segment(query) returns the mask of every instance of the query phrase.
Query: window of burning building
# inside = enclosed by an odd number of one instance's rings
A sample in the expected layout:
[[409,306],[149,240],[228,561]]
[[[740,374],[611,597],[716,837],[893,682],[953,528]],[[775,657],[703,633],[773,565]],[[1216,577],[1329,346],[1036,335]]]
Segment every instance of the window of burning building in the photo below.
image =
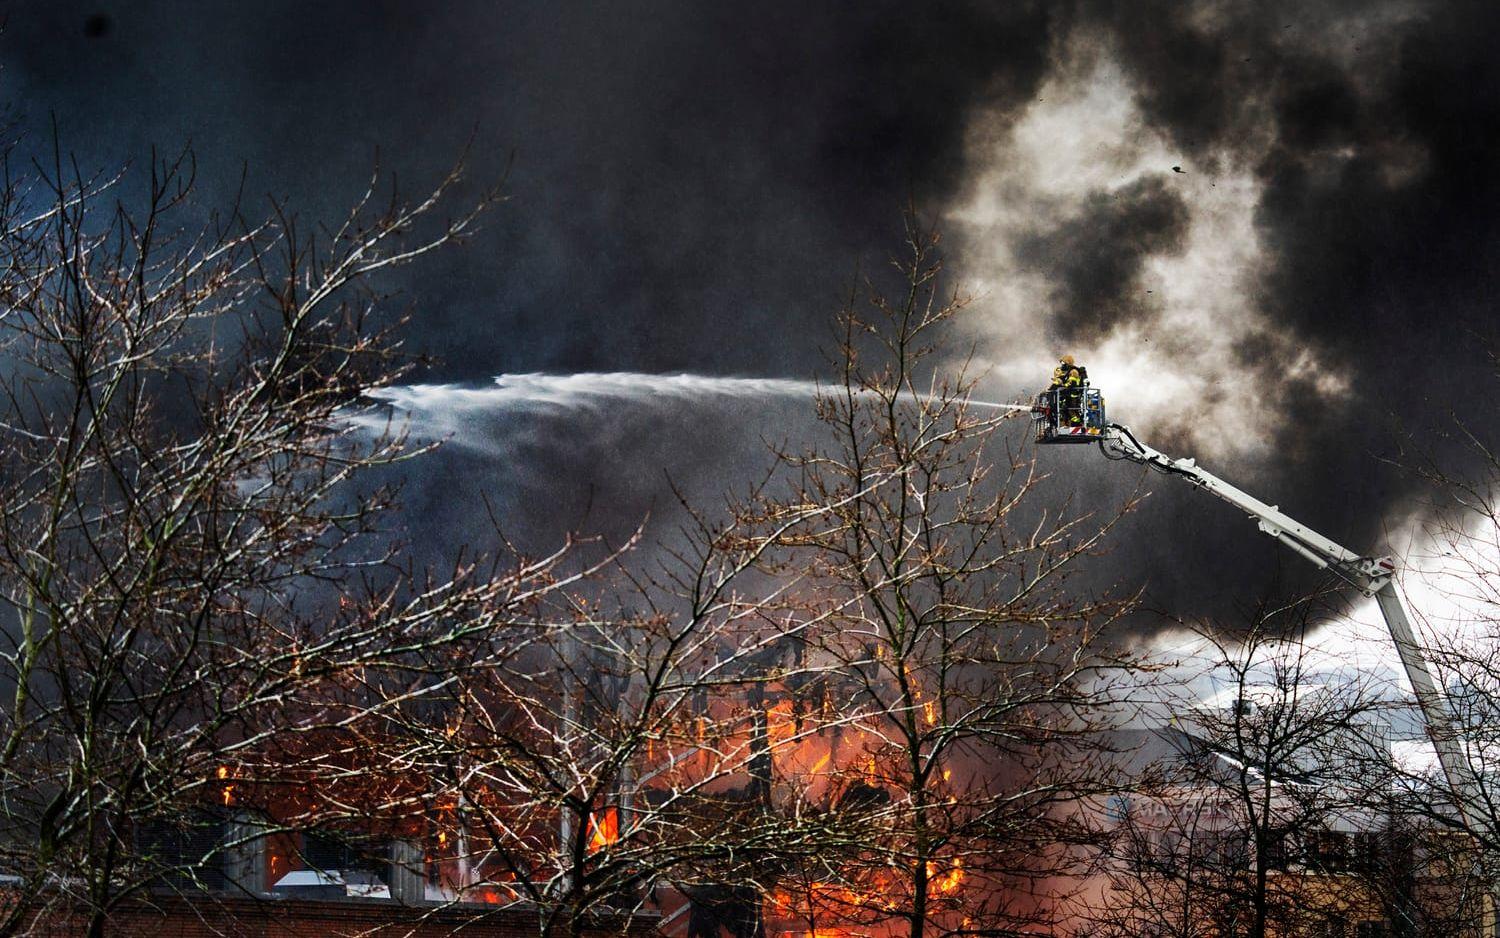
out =
[[1324,872],[1339,872],[1354,868],[1356,856],[1354,839],[1349,833],[1331,830],[1315,830],[1308,833],[1306,849],[1307,862],[1314,870]]
[[270,885],[270,892],[292,898],[318,899],[341,898],[391,898],[392,862],[390,843],[363,835],[330,830],[315,830],[302,833],[294,861],[296,868]]
[[215,812],[195,811],[173,818],[154,819],[141,825],[135,832],[135,847],[138,860],[148,872],[154,872],[154,885],[176,891],[182,889],[220,891],[230,884],[224,870],[222,845],[225,838],[225,819]]
[[1266,868],[1283,872],[1302,859],[1303,851],[1298,840],[1291,830],[1283,828],[1272,828],[1265,831],[1262,841],[1264,847]]
[[323,871],[361,872],[373,875],[382,882],[387,882],[389,877],[385,845],[360,836],[331,831],[310,831],[303,835],[300,856],[305,868]]
[[1313,934],[1315,938],[1349,938],[1349,923],[1345,914],[1333,913],[1324,916]]

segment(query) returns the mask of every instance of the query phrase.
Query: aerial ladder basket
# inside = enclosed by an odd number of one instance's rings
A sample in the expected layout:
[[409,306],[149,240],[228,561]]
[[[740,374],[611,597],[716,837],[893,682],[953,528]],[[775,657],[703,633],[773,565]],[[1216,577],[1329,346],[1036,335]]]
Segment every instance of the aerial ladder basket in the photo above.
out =
[[1104,436],[1108,426],[1102,392],[1096,388],[1074,386],[1055,388],[1040,392],[1031,410],[1036,442],[1045,444],[1096,443]]

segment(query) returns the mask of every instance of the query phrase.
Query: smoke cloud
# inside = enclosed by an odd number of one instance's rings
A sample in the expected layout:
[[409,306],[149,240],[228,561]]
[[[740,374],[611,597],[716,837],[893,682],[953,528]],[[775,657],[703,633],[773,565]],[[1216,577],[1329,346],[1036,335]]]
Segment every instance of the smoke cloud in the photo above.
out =
[[[1451,413],[1495,392],[1485,349],[1495,282],[1475,262],[1495,254],[1494,206],[1495,175],[1479,161],[1494,156],[1496,67],[1484,49],[1495,38],[1496,18],[1476,4],[1077,4],[1051,37],[1049,68],[1034,97],[1017,109],[978,108],[971,115],[966,145],[971,177],[948,213],[962,233],[964,266],[985,297],[974,336],[1001,387],[1020,385],[1058,351],[1076,353],[1107,393],[1111,414],[1166,450],[1194,455],[1358,551],[1377,551],[1402,538],[1390,532],[1427,493],[1398,469],[1403,439],[1461,468],[1468,454],[1452,439]],[[1194,538],[1190,519],[1217,520],[1226,510],[1161,490],[1141,524],[1142,567],[1170,609],[1224,610],[1212,597],[1228,583],[1242,597],[1275,582],[1293,588],[1307,579],[1247,530]],[[1081,488],[1107,492],[1112,484],[1069,466]],[[1485,436],[1491,421],[1469,408]]]
[[[1454,412],[1488,434],[1494,371],[1482,354],[1499,277],[1500,15],[1484,2],[1101,2],[911,5],[881,1],[840,8],[792,4],[511,5],[465,0],[440,5],[146,0],[127,5],[20,0],[0,41],[0,68],[36,154],[49,150],[50,112],[83,165],[106,165],[193,140],[206,200],[229,199],[248,163],[247,193],[276,193],[315,216],[334,216],[362,185],[375,152],[412,188],[447,167],[476,124],[470,176],[481,184],[507,177],[512,200],[470,246],[386,283],[412,317],[408,344],[437,358],[418,380],[490,393],[493,374],[697,373],[805,381],[827,374],[828,316],[846,283],[897,247],[900,207],[910,200],[945,224],[952,271],[981,296],[956,344],[989,368],[983,395],[1001,401],[1044,384],[1056,353],[1078,354],[1119,420],[1165,451],[1192,455],[1355,549],[1376,549],[1424,493],[1391,464],[1404,433],[1461,469],[1464,444],[1445,432]],[[482,536],[483,501],[542,540],[569,527],[632,528],[644,510],[669,529],[670,475],[706,500],[765,471],[764,441],[799,436],[815,426],[805,404],[784,396],[765,403],[667,396],[601,400],[583,411],[471,415],[489,449],[453,447],[413,464],[407,487],[413,537],[441,544]],[[1299,562],[1250,530],[1216,529],[1226,509],[1164,484],[1119,539],[1106,580],[1150,583],[1153,602],[1177,614],[1222,613],[1276,583],[1295,586]],[[1060,492],[1108,507],[1137,482],[1131,471],[1071,449],[1043,455]]]

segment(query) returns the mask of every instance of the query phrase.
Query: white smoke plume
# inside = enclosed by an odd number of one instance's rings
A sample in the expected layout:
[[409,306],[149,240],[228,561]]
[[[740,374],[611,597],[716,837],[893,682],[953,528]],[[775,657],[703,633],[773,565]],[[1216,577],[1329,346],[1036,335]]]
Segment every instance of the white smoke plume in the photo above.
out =
[[[1288,381],[1300,381],[1338,407],[1349,390],[1348,381],[1318,350],[1267,317],[1257,303],[1257,275],[1264,258],[1256,214],[1263,187],[1253,171],[1258,158],[1276,143],[1273,123],[1249,121],[1236,146],[1190,162],[1165,133],[1144,118],[1132,74],[1118,62],[1107,36],[1080,29],[1059,44],[1052,71],[1033,101],[1022,110],[981,114],[970,127],[969,150],[973,171],[961,199],[947,211],[948,224],[960,233],[965,276],[980,296],[977,327],[982,358],[999,388],[1037,387],[1059,354],[1070,351],[1089,367],[1093,384],[1106,388],[1112,416],[1155,436],[1170,436],[1208,457],[1261,457],[1282,423],[1277,392]],[[1090,296],[1060,288],[1060,281],[1105,274],[1069,267],[1086,254],[1127,254],[1107,296],[1110,310],[1078,309]],[[1130,216],[1136,211],[1158,213],[1154,229]]]

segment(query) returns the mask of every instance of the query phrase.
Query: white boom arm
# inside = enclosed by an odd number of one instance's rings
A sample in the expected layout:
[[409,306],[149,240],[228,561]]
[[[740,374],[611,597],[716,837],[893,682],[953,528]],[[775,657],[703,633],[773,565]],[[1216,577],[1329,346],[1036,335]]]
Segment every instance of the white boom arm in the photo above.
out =
[[1100,438],[1100,447],[1109,458],[1130,460],[1181,478],[1246,512],[1262,532],[1269,534],[1321,568],[1332,569],[1378,603],[1424,718],[1425,727],[1465,825],[1474,836],[1483,838],[1488,826],[1475,807],[1482,803],[1477,780],[1465,756],[1439,688],[1417,641],[1395,578],[1396,562],[1390,557],[1363,557],[1296,521],[1272,505],[1268,505],[1197,465],[1193,458],[1174,459],[1140,442],[1128,428],[1112,423]]

